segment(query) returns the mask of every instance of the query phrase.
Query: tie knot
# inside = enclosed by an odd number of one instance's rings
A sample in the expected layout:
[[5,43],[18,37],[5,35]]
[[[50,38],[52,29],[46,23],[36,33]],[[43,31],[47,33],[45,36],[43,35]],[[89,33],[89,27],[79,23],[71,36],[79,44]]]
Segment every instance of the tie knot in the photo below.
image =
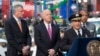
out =
[[84,26],[87,24],[83,23],[83,27]]
[[78,37],[81,37],[81,34],[79,29],[78,32]]
[[80,32],[80,30],[77,31]]
[[50,28],[50,24],[48,24],[48,28]]
[[86,23],[83,23],[82,28],[85,29],[86,29]]
[[80,30],[78,30],[78,34],[80,34]]

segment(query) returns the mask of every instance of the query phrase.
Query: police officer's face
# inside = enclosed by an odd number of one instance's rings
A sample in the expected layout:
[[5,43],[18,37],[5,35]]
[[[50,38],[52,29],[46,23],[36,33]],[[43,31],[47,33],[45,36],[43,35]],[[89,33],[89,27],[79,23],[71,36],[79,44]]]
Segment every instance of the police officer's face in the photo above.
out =
[[81,25],[81,24],[80,20],[75,20],[77,21],[72,21],[71,24],[73,28],[77,30],[80,29]]
[[22,18],[23,16],[23,8],[21,7],[19,7],[15,9],[15,16],[19,18]]

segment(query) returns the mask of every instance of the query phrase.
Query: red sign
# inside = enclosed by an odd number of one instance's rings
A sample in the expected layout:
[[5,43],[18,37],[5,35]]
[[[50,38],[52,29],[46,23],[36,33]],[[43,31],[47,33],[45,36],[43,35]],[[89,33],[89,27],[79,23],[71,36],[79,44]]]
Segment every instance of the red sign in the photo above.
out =
[[25,2],[24,11],[24,16],[23,14],[24,18],[28,18],[31,19],[34,15],[34,6],[32,2]]
[[8,18],[9,12],[9,2],[11,1],[7,0],[2,0],[2,19],[5,20]]

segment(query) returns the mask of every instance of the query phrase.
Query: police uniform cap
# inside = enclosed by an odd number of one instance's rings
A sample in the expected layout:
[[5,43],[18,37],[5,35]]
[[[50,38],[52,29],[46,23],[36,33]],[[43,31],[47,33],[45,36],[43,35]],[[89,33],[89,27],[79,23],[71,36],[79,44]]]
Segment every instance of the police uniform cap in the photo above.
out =
[[69,21],[76,21],[81,20],[81,16],[83,15],[80,14],[74,14],[69,17]]

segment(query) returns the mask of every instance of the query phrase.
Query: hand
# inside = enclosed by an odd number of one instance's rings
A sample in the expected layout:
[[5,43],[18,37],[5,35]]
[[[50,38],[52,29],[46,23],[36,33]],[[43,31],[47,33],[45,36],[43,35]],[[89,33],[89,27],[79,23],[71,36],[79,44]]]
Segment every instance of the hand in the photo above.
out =
[[50,52],[48,52],[49,56],[54,56],[55,55],[55,51],[56,50],[52,49],[47,50]]
[[30,47],[28,46],[24,46],[23,49],[28,50],[29,50]]
[[24,56],[28,55],[29,51],[24,49],[21,51],[23,52],[23,56]]
[[29,46],[24,46],[22,50],[23,54],[24,55],[28,55],[29,51]]

